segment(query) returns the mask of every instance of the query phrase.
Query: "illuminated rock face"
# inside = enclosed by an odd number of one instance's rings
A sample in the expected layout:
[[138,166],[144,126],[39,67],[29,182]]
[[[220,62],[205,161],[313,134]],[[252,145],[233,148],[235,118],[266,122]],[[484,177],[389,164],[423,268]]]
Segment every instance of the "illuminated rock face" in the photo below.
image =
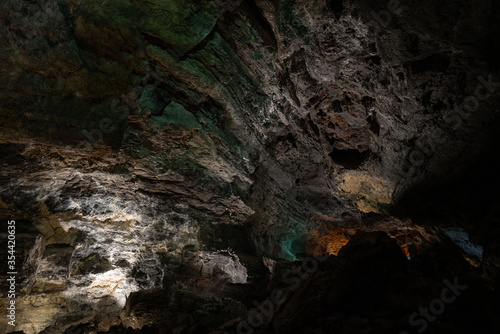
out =
[[[430,290],[442,283],[433,271],[436,264],[452,263],[457,270],[443,270],[450,275],[467,272],[468,265],[484,272],[470,275],[498,287],[498,202],[495,197],[471,195],[498,184],[497,140],[499,75],[492,67],[498,57],[498,5],[457,0],[444,3],[437,9],[432,1],[383,2],[375,1],[204,0],[94,1],[64,0],[43,2],[10,0],[0,3],[0,107],[0,219],[16,219],[19,227],[19,288],[17,329],[29,333],[59,333],[75,325],[88,333],[167,328],[173,333],[208,332],[221,326],[229,331],[236,330],[256,299],[261,300],[283,285],[279,276],[293,265],[289,261],[327,253],[363,264],[375,239],[388,247],[377,250],[377,260],[403,275],[407,264],[413,276],[399,288],[415,288],[417,278],[426,278]],[[483,262],[471,255],[466,262],[437,226],[461,226],[470,231],[472,240],[485,246]],[[290,295],[291,302],[257,329],[263,333],[290,324],[286,309],[299,314],[300,298]],[[317,294],[327,289],[330,267],[325,264],[317,275],[318,283],[302,278],[301,294]],[[398,313],[376,325],[372,331],[403,330]],[[340,323],[355,328],[366,321],[368,312]],[[358,275],[353,266],[348,276],[336,281],[346,285]],[[362,251],[341,251],[352,238]],[[14,331],[0,318],[0,331]],[[2,309],[8,301],[2,279]],[[325,305],[345,300],[326,297]],[[407,304],[403,311],[410,313],[417,302]],[[356,237],[358,230],[374,234]],[[306,332],[316,328],[298,324]],[[376,233],[384,230],[393,240]],[[397,213],[407,219],[389,217]]]
[[[44,238],[26,250],[33,252],[34,274],[18,282],[24,288],[18,299],[18,330],[36,334],[49,327],[54,333],[64,327],[55,327],[56,321],[69,325],[107,314],[120,323],[120,314],[132,292],[168,287],[164,280],[186,281],[186,287],[193,285],[206,295],[225,295],[219,291],[227,284],[246,284],[248,274],[237,255],[231,252],[210,252],[203,244],[200,228],[209,229],[210,221],[225,220],[217,216],[226,214],[234,216],[229,223],[236,223],[253,212],[235,197],[210,199],[214,197],[182,180],[182,176],[174,173],[163,174],[163,180],[158,183],[158,176],[143,172],[128,174],[105,173],[98,169],[53,168],[51,159],[44,160],[43,155],[38,156],[38,170],[32,174],[26,173],[23,178],[13,178],[19,171],[14,169],[7,192],[10,200],[2,204],[12,208],[19,219],[30,219]],[[165,197],[171,192],[179,194],[190,192],[188,202],[199,197],[208,201],[198,204],[205,211],[195,208],[197,204],[186,205],[150,195],[163,192]],[[92,155],[57,150],[62,156],[81,163],[102,164],[102,157],[92,162]],[[33,147],[20,145],[15,148],[26,157],[38,150]],[[105,152],[105,159],[116,159],[113,153]],[[140,164],[132,164],[128,161],[127,167],[140,169]],[[144,323],[133,325],[141,328]]]

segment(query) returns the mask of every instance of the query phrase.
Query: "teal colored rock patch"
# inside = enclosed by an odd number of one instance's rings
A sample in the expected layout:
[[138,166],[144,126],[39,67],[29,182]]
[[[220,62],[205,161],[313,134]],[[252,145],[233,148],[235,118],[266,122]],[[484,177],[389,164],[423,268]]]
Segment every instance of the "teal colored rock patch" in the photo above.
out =
[[160,128],[168,124],[174,124],[179,125],[190,130],[198,128],[201,129],[202,127],[193,114],[188,111],[181,105],[175,102],[171,102],[164,110],[162,116],[155,116],[151,117],[152,122],[156,124]]
[[292,239],[282,240],[282,248],[287,260],[295,261],[300,259],[296,255],[305,253],[306,246],[304,241],[299,238],[296,238]]
[[172,101],[170,97],[167,92],[158,88],[154,87],[147,87],[143,92],[141,97],[137,102],[142,108],[150,113],[155,116],[161,116],[164,110],[168,104]]

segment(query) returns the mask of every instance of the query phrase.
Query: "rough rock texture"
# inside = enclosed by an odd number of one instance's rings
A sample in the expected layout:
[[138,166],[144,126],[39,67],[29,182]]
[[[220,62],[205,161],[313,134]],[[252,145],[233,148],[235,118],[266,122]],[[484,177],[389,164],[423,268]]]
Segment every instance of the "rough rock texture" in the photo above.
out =
[[[5,0],[0,5],[0,202],[2,225],[15,218],[18,230],[18,326],[11,329],[1,317],[0,330],[53,333],[76,329],[90,333],[135,330],[181,333],[209,332],[217,327],[235,329],[256,298],[264,297],[277,283],[277,273],[308,255],[342,254],[342,247],[359,231],[384,231],[395,240],[392,244],[385,236],[368,237],[390,247],[367,255],[389,265],[387,281],[379,280],[381,291],[402,274],[410,283],[401,285],[401,296],[418,296],[413,284],[419,276],[399,262],[396,244],[410,261],[426,256],[429,247],[454,248],[453,263],[463,261],[448,272],[451,276],[471,270],[482,287],[498,292],[500,273],[498,202],[498,108],[500,87],[497,61],[500,8],[495,1],[451,0],[436,4],[431,1],[266,0],[196,1],[167,0],[103,1],[57,0],[47,1]],[[346,303],[344,311],[326,317],[333,327],[299,324],[304,331],[357,330],[403,329],[403,313],[385,315],[385,324],[368,325],[346,315],[353,310]],[[462,227],[484,248],[483,260],[456,250],[439,228]],[[262,331],[288,327],[299,297],[293,297]],[[324,284],[311,279],[303,293],[325,290]],[[437,332],[468,328],[445,320]],[[5,280],[1,279],[1,308],[7,304]],[[394,302],[387,296],[374,295],[381,304]],[[358,275],[351,266],[351,272],[339,281]],[[328,265],[317,273],[328,277]],[[439,276],[428,287],[443,284]],[[422,260],[423,272],[433,267]],[[333,296],[324,303],[339,303]]]

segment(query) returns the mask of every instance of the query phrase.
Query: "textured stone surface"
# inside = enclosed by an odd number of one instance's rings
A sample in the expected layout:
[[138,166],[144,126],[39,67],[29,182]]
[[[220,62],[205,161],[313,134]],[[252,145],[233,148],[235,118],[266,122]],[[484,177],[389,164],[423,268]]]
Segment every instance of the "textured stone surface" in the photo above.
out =
[[[331,0],[151,1],[7,0],[0,5],[0,218],[18,220],[20,263],[19,330],[29,333],[58,333],[78,327],[88,333],[167,328],[173,333],[207,332],[224,324],[229,328],[276,284],[280,272],[294,265],[290,261],[320,253],[342,254],[342,248],[357,231],[385,231],[396,243],[380,236],[368,238],[393,247],[366,255],[397,269],[388,281],[407,273],[414,282],[419,276],[398,263],[401,254],[431,261],[427,247],[451,249],[449,275],[472,271],[479,287],[499,288],[498,205],[498,174],[498,69],[499,5],[492,1],[451,0],[436,4],[430,0],[397,2]],[[465,256],[435,227],[465,227],[472,241],[484,246],[483,260]],[[346,316],[350,303],[332,328],[380,330],[402,328],[400,313],[386,316],[382,327],[364,326],[367,317]],[[298,297],[272,318],[271,326],[288,326]],[[433,271],[433,265],[421,260],[421,272]],[[311,328],[301,323],[301,330],[331,330],[321,325]],[[354,266],[351,273],[340,279],[344,284],[357,275]],[[324,286],[311,280],[312,291],[323,291]],[[452,331],[451,321],[445,321],[439,331]],[[421,290],[415,289],[401,295],[413,297]],[[7,301],[2,284],[2,308]],[[391,284],[378,281],[382,288]]]

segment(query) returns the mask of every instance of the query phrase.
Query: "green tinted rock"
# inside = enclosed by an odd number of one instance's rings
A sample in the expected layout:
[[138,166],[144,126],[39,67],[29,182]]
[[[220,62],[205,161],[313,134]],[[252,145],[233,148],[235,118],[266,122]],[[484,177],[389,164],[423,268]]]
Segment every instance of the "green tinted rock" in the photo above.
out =
[[196,128],[201,129],[202,127],[193,114],[188,111],[181,105],[175,102],[171,102],[164,110],[162,116],[155,116],[150,118],[158,127],[162,127],[168,124],[176,124],[191,130]]
[[203,0],[203,1],[190,2],[182,0],[171,0],[167,1],[157,0],[150,0],[148,1],[138,1],[142,4],[136,8],[140,15],[138,26],[141,31],[148,35],[161,39],[162,44],[172,46],[182,53],[187,51],[193,47],[207,36],[216,24],[215,9],[212,1]]
[[171,103],[171,99],[167,92],[161,89],[151,86],[147,86],[144,90],[141,97],[137,103],[146,111],[150,113],[155,116],[161,116],[163,112],[167,105]]

